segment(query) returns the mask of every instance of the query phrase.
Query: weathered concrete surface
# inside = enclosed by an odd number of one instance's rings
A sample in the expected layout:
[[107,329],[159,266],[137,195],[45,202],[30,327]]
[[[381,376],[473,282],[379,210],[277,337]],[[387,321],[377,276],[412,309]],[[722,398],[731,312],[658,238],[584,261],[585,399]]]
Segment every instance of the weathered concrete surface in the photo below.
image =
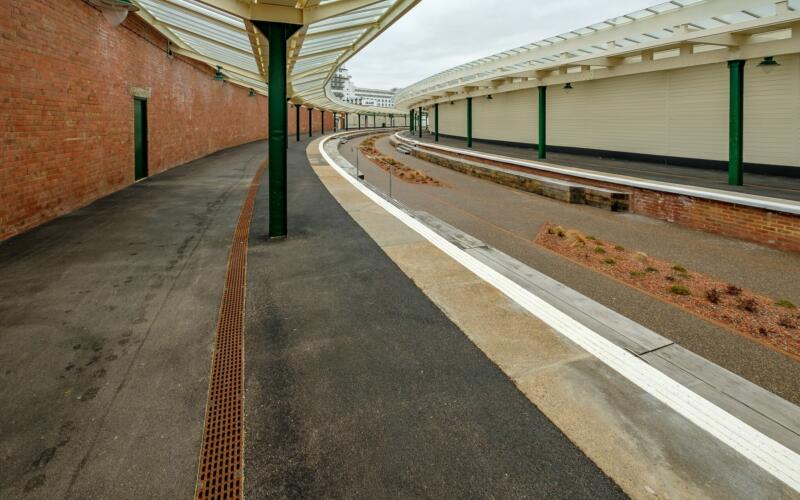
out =
[[266,155],[264,143],[255,143],[211,155],[143,181],[0,245],[0,498],[84,499],[137,498],[190,498],[194,491],[214,334],[232,232],[253,174]]
[[[472,235],[537,270],[715,363],[796,404],[800,404],[800,363],[758,343],[706,321],[676,307],[572,262],[532,242],[542,223],[550,221],[661,258],[775,298],[786,298],[796,303],[800,302],[800,282],[787,270],[800,268],[800,256],[677,226],[633,214],[612,212],[579,205],[570,205],[474,178],[394,151],[386,137],[375,142],[379,150],[446,184],[441,188],[395,181],[393,188],[394,197],[414,209],[423,210]],[[387,174],[362,157],[360,165],[367,181],[383,190],[387,190]],[[350,147],[340,149],[346,158],[351,158]]]
[[[248,272],[245,489],[247,498],[620,498],[624,493],[534,407],[392,261],[334,199],[305,160],[305,150],[289,146],[289,238],[270,242],[251,232]],[[413,245],[419,237],[405,229],[385,226],[386,213],[324,172],[320,175],[338,198],[347,199],[354,216],[381,240],[392,245]],[[254,228],[264,227],[268,186],[262,185],[255,208]]]
[[385,226],[374,237],[383,250],[516,385],[551,420],[630,495],[639,498],[793,498],[794,492],[789,488],[580,349],[424,240],[396,243],[386,236],[393,228],[401,233],[406,226],[387,214],[373,216],[364,206],[365,196],[358,194],[339,195],[353,189],[343,180],[330,176],[324,167],[317,170],[325,184],[354,218],[372,236],[371,226]]

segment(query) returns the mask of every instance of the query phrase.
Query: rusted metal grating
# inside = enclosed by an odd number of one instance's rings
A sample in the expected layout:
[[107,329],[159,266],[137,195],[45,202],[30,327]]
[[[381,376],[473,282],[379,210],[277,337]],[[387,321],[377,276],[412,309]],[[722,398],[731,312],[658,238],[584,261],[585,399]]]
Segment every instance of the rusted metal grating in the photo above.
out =
[[249,232],[255,196],[264,170],[262,163],[253,179],[238,220],[229,254],[224,290],[218,319],[206,410],[204,430],[196,489],[196,498],[205,500],[230,499],[239,499],[243,497],[244,404],[243,400],[244,330],[244,312],[246,281],[246,263]]

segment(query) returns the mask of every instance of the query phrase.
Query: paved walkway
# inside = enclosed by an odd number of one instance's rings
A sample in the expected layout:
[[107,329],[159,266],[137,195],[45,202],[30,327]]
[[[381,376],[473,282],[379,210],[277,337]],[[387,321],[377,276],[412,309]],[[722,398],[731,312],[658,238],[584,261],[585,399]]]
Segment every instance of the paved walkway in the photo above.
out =
[[[256,204],[249,252],[245,346],[246,388],[245,488],[249,497],[479,497],[618,498],[623,492],[528,401],[491,361],[413,284],[332,198],[308,165],[304,142],[289,144],[289,239],[265,241],[267,182],[263,182]],[[249,182],[264,156],[263,142],[227,150],[144,181],[0,245],[0,498],[187,498],[194,490],[215,328],[231,237]]]
[[269,242],[260,237],[265,223],[267,185],[263,185],[256,206],[255,231],[250,242],[247,326],[247,402],[246,495],[252,498],[278,497],[381,498],[545,497],[552,498],[602,498],[622,496],[620,491],[526,399],[506,377],[447,318],[386,255],[330,195],[306,161],[305,144],[289,146],[289,239]]
[[[415,209],[424,210],[639,323],[796,404],[800,403],[800,363],[750,340],[573,263],[533,244],[532,240],[543,222],[550,221],[662,258],[776,298],[800,299],[800,284],[788,270],[800,268],[800,256],[693,230],[632,214],[611,212],[581,205],[570,205],[475,178],[396,152],[385,138],[377,141],[376,146],[383,152],[445,183],[441,188],[397,181],[392,184],[394,197]],[[361,170],[367,181],[388,192],[388,174],[361,156]],[[356,139],[341,149],[349,159],[361,139]]]
[[194,490],[215,327],[233,228],[253,174],[265,156],[263,142],[224,151],[145,180],[0,245],[0,498],[189,498]]
[[[727,175],[726,171],[684,167],[658,163],[612,159],[564,153],[549,152],[546,163],[557,165],[576,167],[616,174],[624,175],[665,182],[711,188],[777,198],[800,201],[800,178],[763,175],[745,173],[745,186],[730,186],[727,182]],[[540,161],[536,156],[536,149],[517,146],[500,145],[474,141],[473,150],[528,160]],[[439,144],[447,146],[466,148],[465,140],[440,136]],[[414,139],[434,143],[432,134],[423,133],[421,140],[415,133]]]

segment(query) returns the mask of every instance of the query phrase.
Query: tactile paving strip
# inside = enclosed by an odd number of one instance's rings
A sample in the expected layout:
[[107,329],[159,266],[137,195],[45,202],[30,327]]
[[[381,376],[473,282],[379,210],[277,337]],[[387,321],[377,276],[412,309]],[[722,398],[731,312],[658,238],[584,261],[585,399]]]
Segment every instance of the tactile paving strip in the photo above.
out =
[[196,489],[196,498],[205,500],[230,499],[241,499],[243,495],[244,404],[243,400],[244,330],[244,314],[246,279],[246,264],[249,232],[255,196],[264,170],[262,163],[253,179],[237,222],[229,255],[223,295],[218,320],[206,410],[204,430]]

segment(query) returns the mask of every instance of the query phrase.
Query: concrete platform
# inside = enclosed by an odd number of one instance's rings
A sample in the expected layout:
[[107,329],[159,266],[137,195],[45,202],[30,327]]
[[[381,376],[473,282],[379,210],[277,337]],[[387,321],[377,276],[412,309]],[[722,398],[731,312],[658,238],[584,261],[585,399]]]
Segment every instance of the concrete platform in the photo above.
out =
[[215,328],[232,232],[251,178],[265,156],[265,144],[255,143],[215,154],[152,177],[26,233],[0,244],[0,494],[1,498],[84,499],[131,498],[190,498],[194,490]]
[[[615,213],[578,205],[570,205],[475,178],[396,152],[386,137],[375,143],[380,151],[445,183],[446,187],[440,188],[397,182],[393,185],[394,197],[414,209],[423,210],[472,235],[587,296],[702,356],[796,404],[800,403],[800,363],[750,340],[564,259],[531,243],[541,224],[549,221],[612,241],[685,266],[770,296],[800,299],[800,283],[786,270],[800,267],[800,256],[701,232],[631,214]],[[366,180],[384,191],[388,189],[387,174],[362,157],[360,163]],[[359,140],[353,140],[340,150],[350,159]]]
[[[576,332],[577,325],[565,326],[572,318],[555,319],[532,304],[550,300],[542,297],[525,299],[518,286],[541,288],[548,281],[543,275],[514,261],[487,247],[483,242],[384,194],[375,194],[373,182],[380,182],[387,174],[378,170],[377,177],[370,175],[369,163],[361,163],[368,178],[364,183],[355,180],[355,170],[339,152],[350,152],[348,145],[338,151],[335,144],[325,150],[333,162],[340,162],[339,176],[330,176],[325,165],[317,169],[327,187],[382,248],[517,385],[521,391],[626,490],[631,496],[644,498],[793,497],[793,492],[747,460],[741,462],[713,437],[697,431],[696,424],[711,432],[707,418],[716,411],[709,407],[688,421],[677,417],[675,404],[649,391],[637,376],[624,375],[620,367],[609,369],[622,358],[636,359],[620,350],[609,365],[594,343]],[[579,309],[594,316],[593,321],[613,314],[610,310],[598,315],[584,297],[578,304],[574,298],[565,297],[558,308]],[[793,478],[798,466],[796,454],[789,452],[780,477]],[[762,435],[740,450],[746,455],[772,440]],[[779,414],[769,426],[771,435],[785,437]],[[387,236],[391,226],[399,233],[414,229],[405,242]],[[620,317],[607,324],[618,330],[630,321]],[[370,201],[384,208],[384,214],[366,209]],[[552,294],[575,293],[561,286],[546,293]],[[796,422],[797,407],[782,402]],[[487,267],[495,269],[494,277],[505,279],[509,285],[498,284]],[[642,341],[643,329],[627,341]],[[446,189],[419,185],[420,190],[438,191]],[[676,385],[674,379],[661,375],[666,385]],[[700,397],[696,404],[708,407],[708,401]],[[720,439],[728,432],[713,431]],[[398,181],[396,193],[406,184]],[[660,348],[648,341],[650,350]],[[736,434],[736,443],[744,434]],[[680,395],[680,405],[687,401]],[[352,196],[352,190],[363,196]]]
[[[304,143],[290,143],[289,239],[265,241],[267,184],[258,193],[249,251],[245,345],[246,390],[245,485],[248,497],[339,497],[382,498],[396,495],[437,497],[476,496],[578,498],[622,498],[625,494],[529,400],[391,260],[325,189],[306,159]],[[266,152],[263,142],[225,151],[151,178],[0,245],[0,498],[187,498],[194,492],[214,335],[231,234],[251,178]],[[400,243],[408,235],[390,230],[385,235]]]
[[618,498],[623,492],[574,446],[398,267],[359,223],[366,224],[383,239],[403,245],[414,235],[382,224],[380,210],[340,190],[335,195],[347,197],[360,208],[358,214],[346,212],[327,190],[306,159],[305,143],[289,145],[289,239],[276,241],[263,240],[268,185],[259,192],[248,266],[246,421],[246,496],[252,498],[523,497],[527,495],[560,498]]
[[[613,159],[583,155],[553,152],[548,152],[548,158],[541,163],[557,165],[565,165],[608,173],[624,175],[650,180],[717,189],[754,195],[800,201],[800,178],[786,177],[745,173],[744,186],[730,186],[727,182],[727,173],[723,171],[638,161]],[[535,149],[518,146],[502,145],[477,141],[473,141],[473,150],[528,160],[542,161],[537,159]],[[465,140],[440,136],[439,145],[465,148]],[[423,133],[422,139],[415,134],[413,139],[434,143],[433,134]]]

